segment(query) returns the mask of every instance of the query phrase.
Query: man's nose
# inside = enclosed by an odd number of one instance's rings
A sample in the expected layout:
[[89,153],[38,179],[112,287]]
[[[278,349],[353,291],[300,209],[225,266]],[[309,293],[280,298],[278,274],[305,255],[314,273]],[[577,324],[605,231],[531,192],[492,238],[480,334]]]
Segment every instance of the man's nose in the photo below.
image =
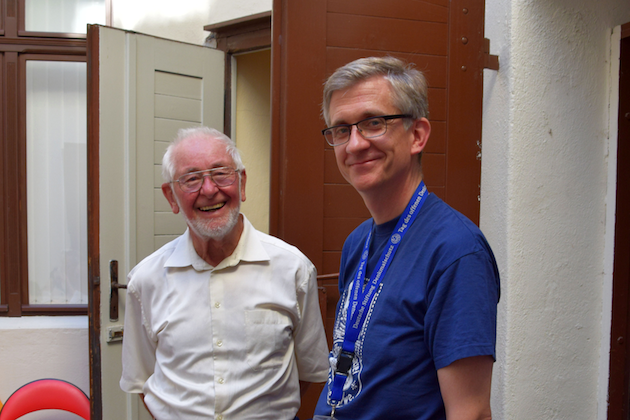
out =
[[355,151],[361,150],[367,148],[370,144],[369,140],[365,139],[356,125],[350,127],[349,139],[346,148],[346,150],[351,153]]
[[202,185],[200,191],[201,193],[213,195],[218,189],[217,185],[214,182],[211,178],[210,174],[206,174],[204,175],[203,176]]

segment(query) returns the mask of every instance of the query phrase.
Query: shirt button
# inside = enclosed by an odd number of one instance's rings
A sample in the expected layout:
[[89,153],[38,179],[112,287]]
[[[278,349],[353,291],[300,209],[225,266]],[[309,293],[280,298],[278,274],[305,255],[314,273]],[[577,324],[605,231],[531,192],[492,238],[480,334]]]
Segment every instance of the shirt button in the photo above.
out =
[[218,378],[218,383],[220,384],[224,384],[225,381],[224,378]]
[[221,307],[221,303],[220,302],[216,302],[214,306],[216,307],[214,308],[218,308],[217,309]]
[[223,420],[223,416],[219,414],[219,415],[216,416],[216,420]]
[[218,340],[217,343],[217,347],[221,347],[223,345],[222,340]]

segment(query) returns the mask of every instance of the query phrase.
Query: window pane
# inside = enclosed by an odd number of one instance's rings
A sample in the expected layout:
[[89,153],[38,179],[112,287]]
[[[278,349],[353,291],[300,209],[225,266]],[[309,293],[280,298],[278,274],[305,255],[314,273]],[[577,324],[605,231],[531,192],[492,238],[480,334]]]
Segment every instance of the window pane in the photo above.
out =
[[86,62],[27,61],[27,202],[29,303],[34,304],[87,304],[87,191],[86,144]]
[[86,24],[105,24],[106,19],[105,0],[25,0],[25,30],[37,32],[80,33],[86,33]]

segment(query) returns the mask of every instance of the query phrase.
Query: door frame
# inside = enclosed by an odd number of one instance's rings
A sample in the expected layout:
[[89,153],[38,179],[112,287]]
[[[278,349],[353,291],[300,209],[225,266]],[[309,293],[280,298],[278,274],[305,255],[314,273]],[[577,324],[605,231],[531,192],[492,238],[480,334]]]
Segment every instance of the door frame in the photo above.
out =
[[268,11],[228,21],[204,26],[204,30],[212,33],[216,43],[216,49],[223,51],[226,55],[225,60],[225,104],[224,127],[224,134],[232,138],[232,101],[233,97],[232,92],[233,88],[232,83],[232,59],[233,55],[265,49],[271,48],[271,24],[272,12]]
[[100,80],[99,67],[100,41],[98,28],[93,25],[88,25],[87,38],[87,111],[88,115],[87,124],[87,184],[88,224],[87,228],[88,240],[88,271],[89,359],[91,419],[96,420],[102,419],[102,395],[100,337],[100,292],[100,225],[99,156],[99,142],[100,124],[98,116],[100,111],[99,100],[99,92]]

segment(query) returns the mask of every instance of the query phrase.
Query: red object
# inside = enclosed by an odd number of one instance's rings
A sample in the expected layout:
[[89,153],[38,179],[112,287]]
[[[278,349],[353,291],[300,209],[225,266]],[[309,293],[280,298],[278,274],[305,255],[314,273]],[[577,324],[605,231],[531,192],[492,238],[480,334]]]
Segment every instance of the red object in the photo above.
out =
[[81,389],[70,383],[62,380],[54,379],[40,379],[24,385],[14,392],[6,401],[0,412],[0,420],[14,420],[24,415],[35,411],[47,409],[56,409],[74,413],[86,420],[90,420],[90,402],[88,397]]

